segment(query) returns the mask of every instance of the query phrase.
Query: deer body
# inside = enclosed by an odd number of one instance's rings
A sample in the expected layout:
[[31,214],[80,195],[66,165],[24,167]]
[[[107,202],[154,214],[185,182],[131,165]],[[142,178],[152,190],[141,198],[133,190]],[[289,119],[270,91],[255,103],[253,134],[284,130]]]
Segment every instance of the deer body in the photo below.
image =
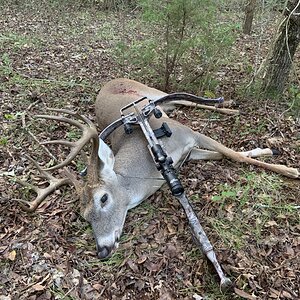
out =
[[[154,163],[147,146],[147,142],[140,128],[136,127],[130,135],[125,134],[123,128],[117,129],[112,135],[110,139],[112,149],[114,157],[114,163],[111,171],[115,174],[115,181],[112,189],[118,186],[118,191],[122,190],[122,195],[115,200],[118,204],[118,209],[122,214],[118,228],[113,230],[121,231],[128,209],[135,207],[148,197],[156,192],[164,183],[163,178]],[[101,130],[120,117],[120,109],[126,105],[143,97],[154,100],[166,95],[165,93],[128,79],[116,79],[104,86],[98,95],[95,106],[97,119]],[[174,166],[178,166],[188,155],[190,151],[195,145],[195,140],[191,129],[169,118],[164,112],[160,119],[151,116],[150,123],[153,129],[160,128],[162,122],[167,122],[172,132],[172,137],[163,137],[161,140],[168,154],[173,158]],[[109,244],[107,238],[104,242],[101,238],[97,240],[98,249],[105,247],[111,249],[111,244],[115,242],[112,239]],[[100,152],[99,157],[108,155]],[[107,251],[103,250],[103,254]]]
[[[67,165],[76,156],[86,143],[91,142],[91,148],[90,159],[87,166],[87,179],[85,184],[81,185],[76,178],[67,172],[68,180],[54,181],[52,191],[60,185],[72,182],[81,198],[82,213],[86,220],[91,223],[96,241],[98,257],[107,258],[117,246],[121,234],[128,209],[133,208],[158,190],[165,182],[155,165],[147,147],[147,142],[140,128],[136,126],[128,136],[121,127],[115,130],[109,137],[111,149],[105,142],[98,138],[98,134],[94,125],[86,118],[69,111],[60,110],[60,112],[75,116],[85,122],[87,125],[59,116],[39,116],[39,117],[68,123],[79,127],[83,132],[82,138],[75,143],[64,141],[48,141],[43,144],[52,143],[64,144],[72,148],[71,155],[63,162],[47,170],[57,169]],[[186,159],[195,160],[221,159],[226,157],[239,162],[244,162],[262,167],[292,178],[299,178],[299,173],[297,169],[279,165],[269,164],[252,158],[264,155],[272,155],[272,151],[268,149],[256,149],[245,152],[237,152],[204,135],[199,133],[176,121],[171,119],[163,111],[163,115],[159,120],[152,116],[149,121],[153,129],[159,128],[163,122],[167,122],[172,132],[172,137],[161,137],[162,145],[169,156],[173,159],[175,167],[179,167]],[[130,103],[144,97],[154,100],[164,97],[166,93],[129,79],[115,79],[103,86],[96,99],[95,108],[97,120],[101,130],[120,117],[120,109]],[[177,105],[193,106],[191,102],[176,100],[162,105],[161,109],[166,112],[170,111]],[[28,210],[34,210],[49,193],[36,188],[36,192],[41,195],[34,201],[29,204]],[[53,177],[36,165],[45,177],[52,181]]]

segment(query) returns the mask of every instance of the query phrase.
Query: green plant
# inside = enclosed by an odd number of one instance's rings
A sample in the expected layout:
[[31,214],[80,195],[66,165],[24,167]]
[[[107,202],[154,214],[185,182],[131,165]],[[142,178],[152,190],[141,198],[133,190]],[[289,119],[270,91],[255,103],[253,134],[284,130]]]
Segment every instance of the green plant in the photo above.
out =
[[242,207],[250,201],[253,197],[257,199],[263,199],[264,203],[269,201],[276,192],[281,186],[281,181],[278,176],[274,175],[268,175],[267,173],[263,173],[259,175],[249,172],[244,175],[234,186],[230,186],[226,184],[219,186],[219,194],[212,196],[212,200],[220,203],[222,207],[227,203],[225,202],[232,201],[238,203],[239,206]]
[[26,47],[38,46],[40,44],[40,40],[37,37],[33,36],[27,36],[23,34],[13,33],[15,32],[8,32],[10,33],[0,34],[0,45],[3,44],[8,43],[16,50]]
[[8,53],[4,53],[1,58],[0,71],[0,75],[8,76],[12,74],[13,73],[12,62],[10,58]]
[[8,143],[8,138],[7,137],[3,137],[1,138],[0,139],[0,146],[6,146]]
[[81,137],[81,133],[78,131],[76,131],[72,130],[67,133],[67,138],[71,140],[72,141],[77,140]]
[[270,175],[266,173],[256,174],[250,173],[246,173],[233,185],[224,184],[220,186],[218,195],[212,196],[212,201],[220,204],[221,210],[217,218],[210,218],[210,222],[212,226],[227,245],[236,249],[240,249],[244,245],[246,240],[251,236],[258,241],[260,240],[265,226],[270,220],[276,219],[278,215],[288,215],[291,222],[296,216],[296,211],[291,203],[286,203],[280,197],[280,192],[284,185],[279,176],[275,175]]
[[133,63],[137,66],[132,71],[133,77],[145,74],[153,79],[165,90],[182,87],[190,90],[201,85],[214,89],[218,82],[214,78],[213,73],[222,62],[233,40],[233,24],[221,21],[222,17],[221,5],[213,1],[201,0],[187,0],[161,1],[139,0],[138,3],[141,9],[143,18],[140,24],[142,34],[135,40],[130,40],[130,42],[123,40],[118,45],[118,49],[120,54],[124,55],[124,63]]

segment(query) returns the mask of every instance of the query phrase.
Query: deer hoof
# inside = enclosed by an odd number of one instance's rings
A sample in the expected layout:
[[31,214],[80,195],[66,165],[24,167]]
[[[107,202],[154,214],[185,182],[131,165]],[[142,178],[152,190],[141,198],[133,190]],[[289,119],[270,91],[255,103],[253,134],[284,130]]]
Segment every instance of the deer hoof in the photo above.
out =
[[276,156],[281,154],[279,150],[277,149],[271,148],[272,154],[272,155],[276,155]]

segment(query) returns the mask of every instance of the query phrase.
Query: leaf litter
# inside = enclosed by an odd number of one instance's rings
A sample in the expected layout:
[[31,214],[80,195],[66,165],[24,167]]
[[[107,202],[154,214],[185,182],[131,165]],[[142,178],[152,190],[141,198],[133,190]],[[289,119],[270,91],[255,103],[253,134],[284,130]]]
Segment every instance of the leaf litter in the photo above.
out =
[[[271,177],[266,177],[263,171],[251,166],[243,166],[226,160],[215,162],[190,162],[183,167],[180,173],[199,217],[216,251],[218,257],[225,271],[235,282],[235,293],[221,294],[218,288],[218,280],[212,268],[194,244],[188,228],[186,218],[179,205],[164,188],[128,214],[120,247],[110,260],[102,263],[97,259],[91,229],[80,216],[78,201],[74,201],[75,193],[74,189],[66,187],[48,197],[35,213],[29,214],[22,211],[16,200],[33,196],[3,175],[14,174],[40,181],[24,157],[27,150],[34,152],[38,148],[22,128],[22,118],[16,113],[25,111],[35,101],[40,100],[39,105],[32,105],[31,114],[43,112],[44,106],[77,108],[91,119],[95,120],[93,109],[94,98],[102,83],[120,75],[115,59],[110,55],[114,42],[109,40],[95,38],[95,31],[102,29],[103,23],[88,9],[85,14],[71,7],[64,12],[69,18],[63,18],[59,12],[48,14],[30,9],[21,10],[14,5],[3,8],[0,24],[1,36],[10,36],[10,42],[1,40],[1,53],[6,53],[7,60],[5,72],[0,74],[1,120],[0,194],[1,198],[0,231],[0,300],[21,299],[214,299],[300,299],[300,243],[299,206],[300,187],[298,181],[276,177],[278,192],[274,191]],[[182,108],[173,113],[173,117],[239,151],[275,144],[281,154],[269,161],[299,167],[299,124],[294,119],[281,117],[286,107],[284,103],[279,103],[240,100],[235,90],[247,76],[241,67],[245,55],[254,62],[256,39],[245,35],[235,42],[238,64],[226,66],[219,74],[221,82],[218,92],[228,98],[235,99],[243,115],[239,117],[227,117],[192,109]],[[54,132],[59,138],[65,135],[67,129],[46,123],[39,136],[43,138]],[[115,15],[106,15],[104,19],[121,32],[122,27]],[[229,189],[219,201],[213,201],[213,195],[221,195],[225,187],[236,187],[237,191]],[[254,187],[256,181],[250,178],[249,173],[264,180]],[[242,192],[249,189],[245,202],[241,206]],[[271,181],[271,189],[263,186],[266,181]],[[40,153],[41,161],[49,159]],[[54,149],[55,155],[65,151]],[[27,124],[31,123],[30,117],[26,116]],[[267,43],[261,48],[266,53]],[[38,124],[32,128],[38,132]],[[76,173],[77,168],[75,164],[72,167]],[[217,121],[209,121],[217,116]],[[271,31],[265,40],[270,39]]]

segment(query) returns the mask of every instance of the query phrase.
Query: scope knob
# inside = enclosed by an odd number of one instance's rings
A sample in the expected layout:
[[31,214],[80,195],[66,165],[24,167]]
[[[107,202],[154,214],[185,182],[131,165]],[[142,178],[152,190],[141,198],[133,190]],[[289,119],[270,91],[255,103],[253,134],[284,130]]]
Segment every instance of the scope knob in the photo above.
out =
[[166,159],[168,164],[173,164],[173,160],[172,157],[167,157],[167,159]]
[[162,112],[157,108],[155,108],[154,111],[154,115],[157,119],[162,117]]
[[130,124],[126,123],[124,125],[124,130],[126,134],[131,134],[133,131],[132,126]]

